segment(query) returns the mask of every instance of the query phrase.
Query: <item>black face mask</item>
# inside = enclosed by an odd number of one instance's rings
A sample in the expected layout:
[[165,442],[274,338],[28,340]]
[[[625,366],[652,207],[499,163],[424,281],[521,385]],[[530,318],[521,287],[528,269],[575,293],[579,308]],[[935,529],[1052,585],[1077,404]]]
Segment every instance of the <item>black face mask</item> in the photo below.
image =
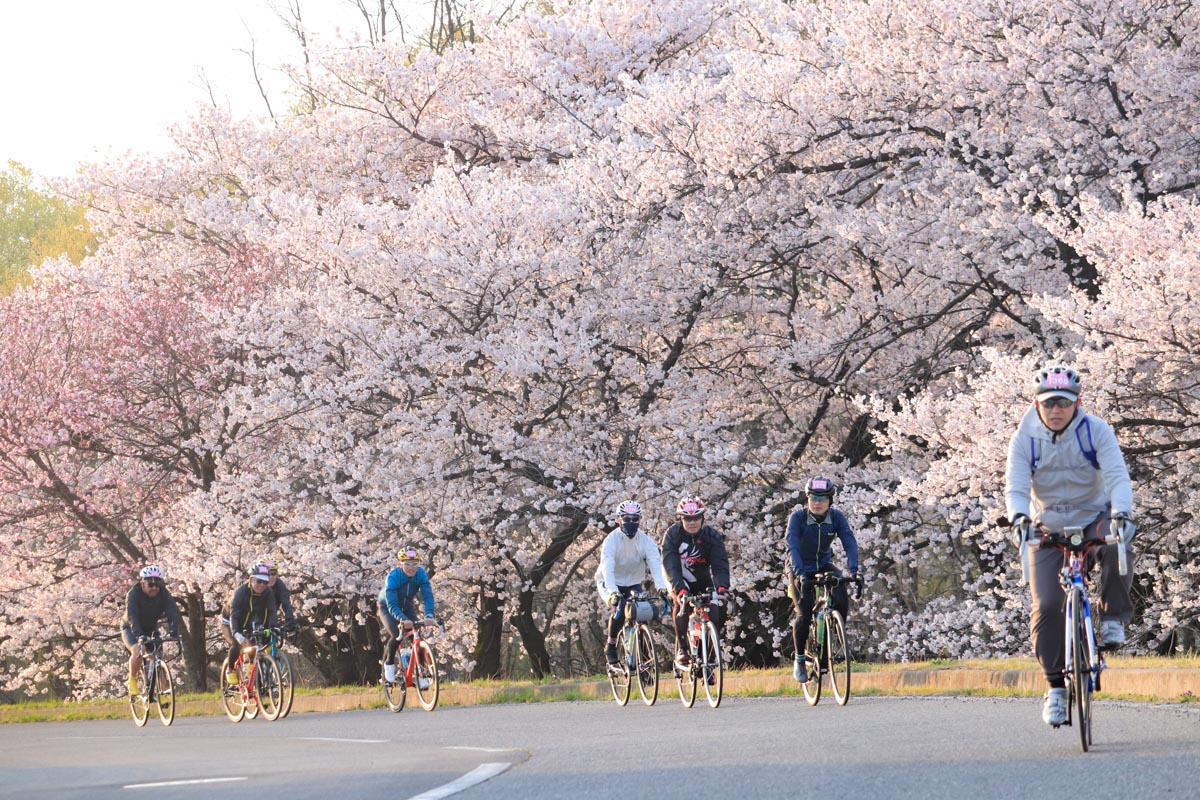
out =
[[622,522],[620,528],[627,537],[632,538],[636,535],[640,527],[640,522],[636,520],[628,520]]

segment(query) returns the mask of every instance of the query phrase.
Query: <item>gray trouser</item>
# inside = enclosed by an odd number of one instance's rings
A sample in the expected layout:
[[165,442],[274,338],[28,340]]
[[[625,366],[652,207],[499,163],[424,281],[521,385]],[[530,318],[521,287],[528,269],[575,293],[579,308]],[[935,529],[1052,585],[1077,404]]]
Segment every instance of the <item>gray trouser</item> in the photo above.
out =
[[[1064,628],[1065,624],[1065,595],[1059,581],[1059,575],[1064,563],[1064,554],[1057,549],[1036,549],[1032,552],[1030,585],[1032,594],[1032,641],[1035,654],[1048,680],[1060,686],[1065,664]],[[1133,576],[1133,550],[1127,546],[1127,558],[1130,568],[1124,577],[1119,574],[1117,547],[1114,543],[1093,551],[1087,566],[1091,569],[1096,563],[1100,563],[1099,603],[1093,607],[1093,619],[1112,620],[1128,623],[1132,616],[1133,610],[1130,594]],[[1086,537],[1091,538],[1106,534],[1108,529],[1108,516],[1103,515],[1086,528]]]

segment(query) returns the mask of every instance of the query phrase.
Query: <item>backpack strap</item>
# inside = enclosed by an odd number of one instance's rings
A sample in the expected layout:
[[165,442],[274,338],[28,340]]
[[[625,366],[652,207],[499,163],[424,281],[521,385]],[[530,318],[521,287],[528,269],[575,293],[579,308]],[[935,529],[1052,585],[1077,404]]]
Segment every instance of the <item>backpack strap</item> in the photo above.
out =
[[1037,464],[1040,458],[1037,451],[1037,440],[1035,436],[1030,436],[1030,466],[1031,478],[1036,472]]
[[[1092,439],[1088,415],[1085,414],[1080,424],[1076,429],[1075,435],[1080,448],[1084,455],[1096,470],[1100,469],[1097,452]],[[1083,438],[1081,431],[1086,432],[1087,442],[1085,447]]]

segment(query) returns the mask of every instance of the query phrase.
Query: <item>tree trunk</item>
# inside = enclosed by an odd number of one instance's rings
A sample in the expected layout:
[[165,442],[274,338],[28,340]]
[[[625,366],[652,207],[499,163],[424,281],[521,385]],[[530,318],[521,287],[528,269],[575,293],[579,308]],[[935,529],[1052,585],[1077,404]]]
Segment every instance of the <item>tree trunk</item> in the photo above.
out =
[[501,657],[502,629],[503,617],[496,587],[490,585],[482,588],[480,594],[476,642],[473,652],[474,668],[472,672],[472,679],[501,677],[502,668]]

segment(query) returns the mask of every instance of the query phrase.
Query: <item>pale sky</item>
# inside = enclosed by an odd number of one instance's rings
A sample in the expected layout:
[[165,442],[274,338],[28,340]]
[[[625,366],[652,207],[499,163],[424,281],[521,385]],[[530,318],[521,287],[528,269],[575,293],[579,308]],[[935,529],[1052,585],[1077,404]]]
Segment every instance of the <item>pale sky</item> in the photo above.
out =
[[[300,61],[296,41],[271,8],[287,6],[287,0],[196,0],[184,3],[143,0],[0,0],[0,171],[13,159],[44,177],[71,175],[82,161],[104,161],[128,151],[160,155],[170,147],[166,131],[171,124],[184,121],[199,107],[212,104],[200,74],[203,70],[218,103],[230,108],[235,117],[264,117],[267,111],[255,83],[247,54],[252,42],[276,113],[282,111],[288,82],[276,67],[279,63]],[[350,0],[299,0],[306,24],[332,42],[339,26],[346,37],[365,33],[365,21]],[[407,0],[417,11],[423,11],[429,2]]]

